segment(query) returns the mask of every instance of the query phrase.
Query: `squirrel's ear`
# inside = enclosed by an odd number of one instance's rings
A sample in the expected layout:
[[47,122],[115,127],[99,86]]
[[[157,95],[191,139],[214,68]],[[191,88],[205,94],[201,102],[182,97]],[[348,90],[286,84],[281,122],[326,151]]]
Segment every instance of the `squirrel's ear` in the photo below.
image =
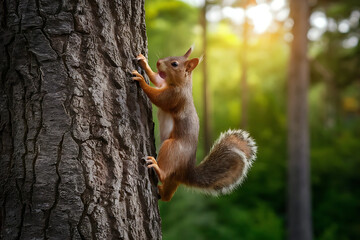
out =
[[194,48],[193,44],[185,54],[184,57],[187,58],[189,57],[192,52]]
[[194,68],[198,65],[199,61],[199,59],[198,58],[195,58],[191,59],[187,61],[186,61],[185,65],[186,67],[186,71],[191,72],[192,72]]

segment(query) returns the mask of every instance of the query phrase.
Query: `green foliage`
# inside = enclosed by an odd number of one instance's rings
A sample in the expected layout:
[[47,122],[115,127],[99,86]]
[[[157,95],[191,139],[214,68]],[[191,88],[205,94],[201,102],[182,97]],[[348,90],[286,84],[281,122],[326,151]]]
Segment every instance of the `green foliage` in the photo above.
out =
[[[240,188],[230,195],[214,198],[181,187],[169,203],[159,202],[162,219],[163,238],[167,240],[180,239],[284,239],[286,235],[287,179],[287,146],[286,87],[289,47],[282,34],[267,34],[252,36],[248,46],[249,122],[248,130],[255,139],[259,147],[258,157],[246,180]],[[311,145],[311,168],[314,238],[322,240],[343,239],[360,239],[360,222],[355,213],[360,212],[360,191],[359,184],[360,154],[357,153],[360,148],[360,106],[359,65],[359,45],[352,49],[344,49],[340,42],[347,37],[337,32],[324,34],[322,39],[310,45],[312,77],[309,96]],[[204,60],[208,65],[211,99],[212,133],[214,141],[221,132],[231,128],[238,128],[241,117],[240,77],[241,73],[242,40],[228,23],[223,22],[218,25],[209,24],[208,45],[209,49]],[[192,43],[196,43],[195,57],[201,55],[201,29],[198,23],[200,10],[179,1],[153,1],[146,1],[146,16],[149,47],[149,63],[154,66],[158,58],[173,55],[182,55]],[[203,116],[202,107],[202,78],[200,66],[193,73],[193,96],[201,121]],[[314,64],[314,59],[333,75],[337,83],[329,86]],[[350,16],[349,4],[337,6],[333,0],[331,14],[343,17]],[[205,154],[202,148],[202,134],[199,141],[198,160],[202,159]],[[337,97],[329,94],[329,89],[333,90]]]
[[156,61],[160,58],[171,56],[183,55],[190,46],[194,43],[195,35],[195,28],[197,21],[198,10],[180,1],[174,0],[165,1],[155,0],[146,1],[146,18],[148,41],[148,49],[149,51],[148,56],[151,67],[155,68]]
[[360,211],[360,204],[357,197],[360,193],[358,186],[360,182],[357,170],[360,169],[360,155],[356,153],[356,149],[360,149],[359,135],[343,129],[338,129],[332,132],[324,132],[315,138],[317,139],[312,150],[312,170],[317,174],[313,174],[312,179],[314,194],[314,215],[315,233],[320,236],[319,239],[357,239],[359,236],[359,222],[358,218],[354,213]]

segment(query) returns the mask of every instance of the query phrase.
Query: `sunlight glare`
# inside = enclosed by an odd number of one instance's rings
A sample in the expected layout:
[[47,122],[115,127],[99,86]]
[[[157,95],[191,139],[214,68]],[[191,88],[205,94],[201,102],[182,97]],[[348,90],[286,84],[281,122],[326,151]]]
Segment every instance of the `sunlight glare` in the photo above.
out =
[[244,22],[244,10],[242,8],[224,7],[222,11],[222,12],[224,16],[229,18],[233,20],[236,24],[240,24]]
[[283,7],[284,9],[285,4],[285,0],[273,0],[270,5],[270,6],[273,10],[278,11],[282,9]]
[[324,12],[316,11],[315,12],[311,14],[310,18],[310,22],[312,26],[313,26],[320,29],[325,29],[327,26],[327,20],[326,16]]
[[318,41],[321,37],[324,32],[324,31],[321,30],[321,29],[313,27],[314,28],[310,28],[307,34],[308,39],[311,41]]
[[193,6],[194,6],[198,7],[203,6],[204,2],[204,0],[181,0],[184,2]]
[[359,39],[355,36],[351,36],[351,37],[346,39],[342,42],[342,46],[345,48],[353,48],[357,46],[359,41]]
[[[278,20],[283,20],[288,17],[289,11],[286,7],[286,0],[272,0],[270,4],[268,1],[262,0],[257,0],[257,5],[250,5],[246,11],[246,15],[250,20],[251,23],[254,27],[253,31],[258,34],[263,33],[268,30],[272,23],[275,17]],[[244,9],[239,7],[231,7],[231,5],[226,6],[222,8],[220,6],[216,5],[209,7],[206,17],[209,22],[219,22],[223,17],[231,19],[234,23],[238,24],[242,24],[244,21]],[[205,2],[203,0],[181,0],[187,3],[198,7]],[[234,0],[227,0],[226,3],[229,4],[234,2]],[[273,11],[275,15],[274,17]]]
[[339,22],[338,28],[339,32],[344,33],[345,33],[349,32],[350,28],[350,24],[348,20],[343,20]]
[[258,33],[262,33],[266,31],[269,27],[271,25],[273,18],[269,5],[264,3],[265,4],[260,4],[253,7],[250,7],[247,11],[247,15],[251,20],[254,26],[254,32]]
[[285,21],[289,16],[290,11],[289,8],[284,8],[280,10],[276,13],[275,19],[276,17],[276,20],[281,21]]
[[209,8],[209,9],[206,14],[206,19],[211,22],[219,22],[222,18],[221,7],[216,5]]

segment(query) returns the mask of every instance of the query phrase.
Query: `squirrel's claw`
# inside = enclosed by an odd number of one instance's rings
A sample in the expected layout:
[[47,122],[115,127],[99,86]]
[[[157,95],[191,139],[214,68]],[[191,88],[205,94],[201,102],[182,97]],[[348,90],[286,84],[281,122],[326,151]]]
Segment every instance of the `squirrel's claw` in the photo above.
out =
[[146,157],[142,157],[141,159],[145,164],[147,160]]
[[150,160],[146,160],[145,163],[146,161],[146,166],[148,166],[148,167],[154,163]]
[[149,168],[156,166],[158,166],[157,162],[154,157],[150,156],[147,156],[146,164],[148,167]]
[[144,70],[147,66],[147,61],[144,55],[140,54],[134,59],[139,63],[137,64],[141,64],[140,65]]
[[130,73],[134,75],[139,75],[139,72],[136,70],[134,70]]
[[158,166],[157,162],[154,157],[150,156],[147,156],[146,164],[148,168],[153,168],[153,166],[156,170],[158,167]]
[[133,79],[131,80],[140,81],[145,81],[144,77],[139,73],[138,72],[137,70],[133,70],[131,74],[136,76],[131,78]]
[[146,61],[146,60],[145,56],[140,53],[135,59],[138,61],[142,61],[140,60],[145,61]]
[[151,165],[157,165],[157,161],[155,160],[156,159],[150,156],[146,156],[148,157],[143,157],[142,159],[148,167]]
[[160,181],[163,182],[164,182],[165,178],[165,174],[164,173],[159,167],[157,162],[154,157],[150,156],[145,157],[147,158],[146,163],[148,168],[154,168],[154,169],[158,176]]

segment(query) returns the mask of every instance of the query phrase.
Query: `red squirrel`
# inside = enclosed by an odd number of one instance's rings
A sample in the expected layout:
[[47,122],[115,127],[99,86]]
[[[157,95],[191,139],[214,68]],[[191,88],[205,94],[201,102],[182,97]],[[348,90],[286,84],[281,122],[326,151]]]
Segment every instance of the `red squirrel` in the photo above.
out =
[[191,47],[183,56],[163,58],[157,61],[157,73],[153,72],[142,54],[138,55],[136,59],[140,65],[144,69],[150,80],[157,87],[152,87],[147,84],[143,76],[134,70],[132,79],[139,82],[140,86],[152,102],[159,108],[158,115],[160,128],[161,146],[156,160],[152,156],[145,157],[149,168],[153,168],[162,184],[157,186],[162,201],[170,201],[180,183],[198,188],[215,195],[229,193],[242,182],[256,157],[257,148],[254,141],[247,132],[240,130],[230,130],[221,134],[220,138],[216,141],[210,152],[200,164],[196,167],[196,154],[199,130],[199,119],[192,99],[192,72],[199,62],[199,58],[188,59],[192,51]]

